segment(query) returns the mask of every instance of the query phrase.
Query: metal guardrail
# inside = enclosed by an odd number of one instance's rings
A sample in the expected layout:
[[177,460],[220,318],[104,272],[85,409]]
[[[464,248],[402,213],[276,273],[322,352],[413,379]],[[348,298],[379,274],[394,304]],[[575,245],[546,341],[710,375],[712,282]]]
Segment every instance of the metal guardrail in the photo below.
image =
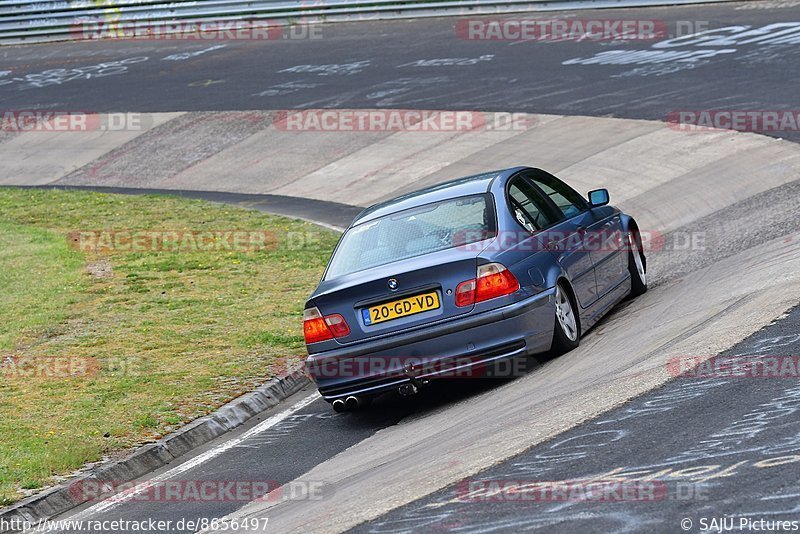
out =
[[284,24],[291,24],[301,20],[307,22],[319,22],[329,20],[347,20],[405,18],[462,14],[503,13],[546,10],[680,4],[730,0],[251,0],[175,0],[171,2],[160,0],[57,0],[30,1],[0,0],[0,44],[32,43],[87,38],[86,30],[119,26],[148,25],[159,26],[159,31],[164,31],[164,25],[171,23],[181,28],[173,31],[198,30],[204,24],[234,21],[258,22],[273,21]]

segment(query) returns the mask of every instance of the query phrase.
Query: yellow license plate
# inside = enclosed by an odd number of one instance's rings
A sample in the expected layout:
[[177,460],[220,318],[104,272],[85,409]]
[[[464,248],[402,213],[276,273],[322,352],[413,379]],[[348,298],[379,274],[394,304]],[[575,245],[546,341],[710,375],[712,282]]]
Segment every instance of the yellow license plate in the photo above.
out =
[[440,304],[439,298],[437,292],[430,292],[367,308],[362,309],[362,316],[366,325],[371,325],[439,308]]

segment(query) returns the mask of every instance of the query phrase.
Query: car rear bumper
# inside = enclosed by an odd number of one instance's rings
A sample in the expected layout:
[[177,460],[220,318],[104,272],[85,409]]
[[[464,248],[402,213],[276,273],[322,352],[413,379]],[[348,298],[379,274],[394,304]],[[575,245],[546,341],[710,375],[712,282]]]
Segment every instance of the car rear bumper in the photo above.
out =
[[[307,361],[307,368],[315,379],[323,398],[329,401],[353,395],[372,395],[399,388],[403,384],[424,382],[438,378],[469,378],[487,376],[485,371],[489,365],[504,360],[510,361],[516,356],[547,351],[551,346],[555,317],[552,289],[509,305],[415,331],[310,355]],[[505,371],[493,371],[493,376],[508,376],[515,371],[509,366],[502,366]]]

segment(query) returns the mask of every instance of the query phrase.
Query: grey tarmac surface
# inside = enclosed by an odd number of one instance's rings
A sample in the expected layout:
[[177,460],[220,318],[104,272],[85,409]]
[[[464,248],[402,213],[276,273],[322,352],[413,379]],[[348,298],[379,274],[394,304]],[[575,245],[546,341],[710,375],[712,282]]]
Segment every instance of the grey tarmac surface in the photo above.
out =
[[[765,378],[757,366],[753,374],[729,378],[732,367],[722,368],[718,376],[708,366],[706,375],[687,374],[622,406],[483,472],[352,530],[358,533],[454,532],[463,533],[542,530],[548,532],[696,532],[733,525],[732,531],[752,531],[752,525],[764,531],[797,531],[800,524],[800,382],[796,368],[786,359],[786,374],[780,378]],[[800,352],[800,306],[783,318],[723,352],[716,363],[731,363],[745,355],[761,362],[776,356],[790,356],[796,363]],[[630,494],[610,493],[605,501],[587,495],[588,485],[569,485],[571,498],[533,491],[504,491],[500,489],[551,481],[592,481],[609,481],[608,490],[622,489],[614,483],[626,484]],[[775,528],[774,521],[789,521],[789,526]]]
[[[364,208],[332,202],[277,195],[244,194],[215,191],[195,191],[110,187],[45,185],[33,187],[42,189],[78,190],[93,191],[103,193],[138,195],[170,195],[221,203],[236,205],[269,213],[308,220],[337,229],[345,229]],[[27,186],[15,186],[23,189]]]
[[[640,9],[615,9],[566,13],[567,19],[646,19],[664,23],[671,36],[728,27],[755,32],[738,38],[721,31],[716,36],[730,38],[716,41],[690,39],[668,42],[664,39],[620,41],[523,41],[467,40],[456,30],[457,18],[331,24],[284,35],[299,37],[265,41],[101,41],[0,48],[0,109],[42,109],[104,111],[180,111],[317,108],[395,108],[499,111],[589,115],[662,120],[674,110],[736,109],[753,110],[790,109],[797,104],[798,61],[800,50],[797,38],[776,44],[774,38],[790,38],[791,25],[758,30],[774,24],[800,22],[800,5],[795,1],[771,1]],[[771,134],[800,140],[796,130]],[[554,18],[559,13],[539,13],[535,17]]]

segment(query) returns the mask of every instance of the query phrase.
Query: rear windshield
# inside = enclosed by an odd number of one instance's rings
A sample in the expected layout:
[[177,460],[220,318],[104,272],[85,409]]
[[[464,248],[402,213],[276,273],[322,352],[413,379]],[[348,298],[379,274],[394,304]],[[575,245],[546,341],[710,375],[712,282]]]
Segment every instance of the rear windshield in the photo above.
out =
[[495,223],[487,194],[450,199],[402,211],[360,224],[348,230],[341,240],[330,262],[325,276],[327,280],[354,272],[446,249],[466,245],[495,235]]

